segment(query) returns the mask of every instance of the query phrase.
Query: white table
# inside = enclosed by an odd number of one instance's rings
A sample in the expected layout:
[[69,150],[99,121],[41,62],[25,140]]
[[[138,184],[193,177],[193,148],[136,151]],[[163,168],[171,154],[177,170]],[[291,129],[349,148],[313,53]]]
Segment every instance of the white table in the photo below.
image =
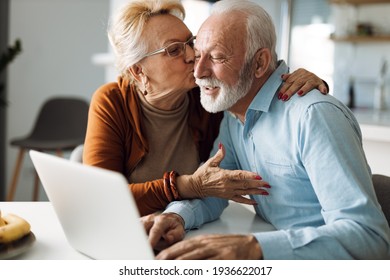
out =
[[[53,209],[50,202],[0,202],[0,208],[3,214],[9,213],[13,213],[22,217],[28,221],[31,225],[31,229],[35,236],[36,240],[32,247],[26,252],[16,257],[16,259],[33,260],[74,260],[87,259],[87,257],[74,250],[68,243],[61,226]],[[218,233],[248,233],[262,231],[269,231],[274,230],[273,226],[265,222],[259,217],[255,213],[252,207],[235,203],[231,203],[219,220],[205,225],[200,229],[191,231],[187,234],[186,238],[201,234]]]

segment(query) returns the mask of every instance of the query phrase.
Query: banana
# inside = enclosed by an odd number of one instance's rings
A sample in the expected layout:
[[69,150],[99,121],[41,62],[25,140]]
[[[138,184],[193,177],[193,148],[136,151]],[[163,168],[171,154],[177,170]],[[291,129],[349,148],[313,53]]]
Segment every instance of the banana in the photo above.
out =
[[30,232],[30,225],[27,221],[20,217],[14,214],[8,214],[2,218],[5,224],[6,225],[0,226],[0,243],[8,243],[17,240],[21,238]]

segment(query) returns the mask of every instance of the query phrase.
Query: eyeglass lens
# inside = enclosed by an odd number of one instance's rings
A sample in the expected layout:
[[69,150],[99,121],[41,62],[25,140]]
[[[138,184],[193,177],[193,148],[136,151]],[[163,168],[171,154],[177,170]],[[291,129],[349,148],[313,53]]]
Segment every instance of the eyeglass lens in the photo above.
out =
[[193,48],[194,44],[194,38],[191,38],[189,41],[185,42],[176,42],[169,45],[165,48],[167,54],[171,57],[175,57],[180,55],[184,53],[187,44],[188,45],[192,48]]

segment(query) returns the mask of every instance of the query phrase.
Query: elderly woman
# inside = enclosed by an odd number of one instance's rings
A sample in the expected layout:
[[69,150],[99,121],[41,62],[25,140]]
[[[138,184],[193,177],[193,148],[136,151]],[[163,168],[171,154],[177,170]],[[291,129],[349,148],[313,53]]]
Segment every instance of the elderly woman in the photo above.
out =
[[[116,55],[118,68],[121,74],[117,82],[104,85],[97,90],[92,98],[83,155],[83,163],[123,173],[128,180],[130,190],[135,198],[141,215],[145,215],[164,209],[169,202],[176,200],[212,196],[230,199],[252,205],[255,202],[242,196],[249,194],[260,194],[267,195],[268,184],[261,180],[260,176],[251,172],[222,170],[218,166],[223,157],[223,146],[214,157],[209,159],[209,155],[214,141],[218,134],[222,114],[209,114],[200,105],[200,94],[193,75],[194,61],[193,43],[195,38],[183,22],[185,11],[179,0],[148,0],[131,1],[121,9],[112,22],[109,31],[109,38]],[[302,95],[317,85],[322,92],[325,84],[313,74],[302,69],[295,75],[287,75],[288,79],[278,98],[285,100],[295,91]],[[180,180],[183,174],[188,175],[184,181]],[[191,185],[182,182],[197,182]],[[202,162],[206,163],[199,167]]]

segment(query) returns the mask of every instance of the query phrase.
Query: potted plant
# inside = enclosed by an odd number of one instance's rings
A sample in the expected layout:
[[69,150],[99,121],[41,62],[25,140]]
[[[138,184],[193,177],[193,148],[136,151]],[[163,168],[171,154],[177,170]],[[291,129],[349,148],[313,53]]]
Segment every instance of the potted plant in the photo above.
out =
[[[2,76],[5,71],[7,66],[14,60],[17,55],[21,53],[22,49],[22,45],[20,39],[16,39],[13,45],[9,46],[7,50],[2,54],[1,53],[0,62],[0,76]],[[6,106],[7,105],[7,101],[5,97],[5,87],[6,89],[5,83],[0,83],[0,107]]]

